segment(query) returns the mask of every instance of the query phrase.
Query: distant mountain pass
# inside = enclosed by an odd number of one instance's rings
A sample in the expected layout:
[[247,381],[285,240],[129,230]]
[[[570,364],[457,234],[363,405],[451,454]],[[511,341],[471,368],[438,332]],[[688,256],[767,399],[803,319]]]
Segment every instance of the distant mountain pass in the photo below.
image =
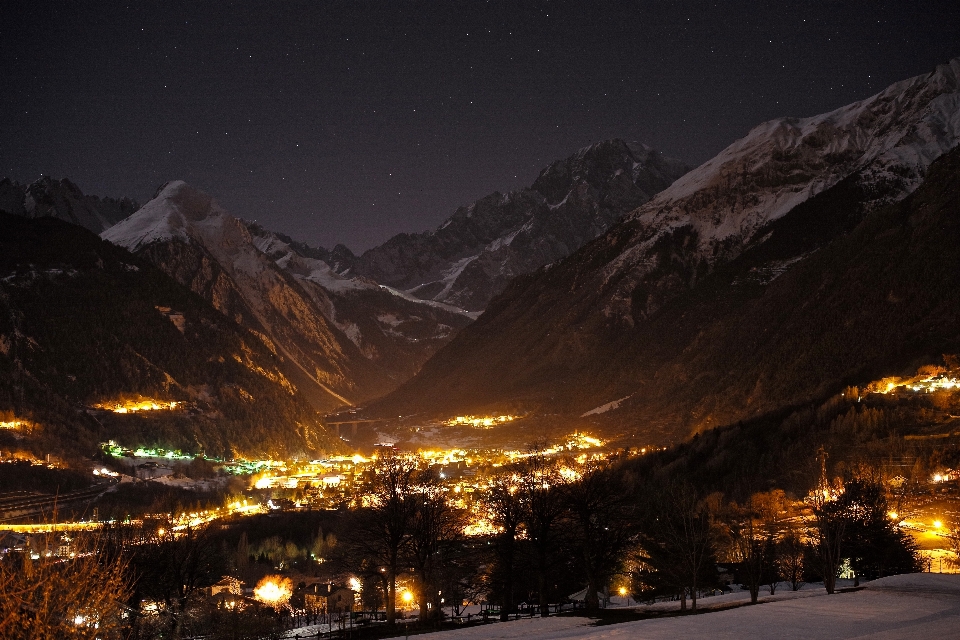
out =
[[364,276],[419,298],[443,302],[472,311],[483,311],[492,297],[501,292],[514,277],[531,272],[544,265],[565,257],[608,229],[626,213],[648,201],[689,169],[683,163],[666,157],[646,146],[630,145],[620,140],[609,140],[582,149],[569,158],[554,163],[544,169],[531,187],[505,194],[494,193],[466,207],[461,207],[435,231],[416,234],[400,234],[357,258],[342,246],[331,252],[329,260],[340,273]]

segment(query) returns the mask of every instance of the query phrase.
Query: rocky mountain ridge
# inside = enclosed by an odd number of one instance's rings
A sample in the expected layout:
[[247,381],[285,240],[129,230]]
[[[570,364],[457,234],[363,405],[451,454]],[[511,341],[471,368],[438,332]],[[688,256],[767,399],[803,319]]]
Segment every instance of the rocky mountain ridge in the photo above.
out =
[[681,178],[627,217],[635,231],[629,239],[620,240],[627,246],[599,271],[597,284],[604,289],[601,302],[605,314],[628,324],[659,305],[656,294],[647,300],[637,300],[636,291],[647,276],[665,265],[655,257],[655,246],[669,236],[680,234],[697,247],[689,253],[685,285],[697,276],[695,272],[732,259],[753,243],[767,241],[762,231],[803,202],[854,174],[864,192],[863,211],[904,198],[921,183],[931,162],[960,142],[960,59],[956,59],[930,73],[898,82],[874,96],[822,115],[805,118],[781,118],[760,125],[712,159]]
[[79,187],[67,179],[55,180],[47,176],[43,176],[29,185],[23,185],[5,178],[0,181],[0,211],[29,218],[52,217],[82,226],[95,233],[100,233],[135,212],[140,207],[137,202],[129,198],[102,198],[83,194]]
[[278,237],[229,215],[207,195],[177,180],[162,187],[154,198],[133,215],[103,233],[101,237],[143,257],[209,301],[220,312],[259,335],[284,364],[286,374],[322,411],[355,403],[391,390],[457,329],[473,319],[461,311],[434,304],[427,304],[394,295],[369,281],[339,276],[321,261],[301,255]]
[[644,203],[689,170],[683,163],[666,157],[647,146],[627,144],[621,140],[609,140],[583,148],[569,158],[555,162],[543,170],[531,187],[504,194],[494,193],[458,210],[435,231],[416,234],[403,233],[357,257],[341,246],[321,256],[341,273],[362,275],[422,299],[448,303],[472,311],[482,311],[492,297],[503,290],[511,279],[563,258],[602,233],[627,212]]
[[[960,59],[933,72],[898,83],[872,97],[827,114],[803,119],[780,119],[760,126],[635,210],[607,232],[566,259],[515,280],[474,325],[465,330],[423,367],[420,374],[374,408],[389,416],[414,410],[450,414],[504,411],[550,414],[574,423],[619,424],[656,434],[659,441],[675,441],[693,431],[768,406],[783,390],[764,392],[761,381],[738,380],[754,390],[747,407],[731,408],[709,388],[689,384],[713,376],[688,367],[681,356],[707,348],[702,337],[714,327],[724,327],[742,309],[831,244],[853,232],[871,214],[910,195],[925,178],[931,163],[960,142]],[[830,385],[858,370],[852,365],[826,377]],[[692,387],[702,395],[686,404],[674,401]],[[725,410],[719,413],[705,408],[715,399]],[[737,345],[723,342],[726,354],[732,358]],[[710,366],[736,368],[719,360]],[[659,389],[669,389],[673,396],[659,396]]]

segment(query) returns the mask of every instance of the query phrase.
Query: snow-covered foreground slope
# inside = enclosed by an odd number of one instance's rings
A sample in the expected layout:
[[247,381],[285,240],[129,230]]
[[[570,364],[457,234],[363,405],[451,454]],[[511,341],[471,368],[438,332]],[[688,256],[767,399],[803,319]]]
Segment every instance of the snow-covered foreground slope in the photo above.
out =
[[[597,640],[638,638],[672,640],[678,638],[805,640],[848,638],[903,639],[935,639],[956,638],[960,633],[960,575],[912,574],[881,579],[870,583],[861,591],[828,595],[822,590],[811,590],[794,593],[781,591],[773,601],[703,614],[597,626],[588,618],[570,617],[534,618],[426,635],[432,640],[472,640],[503,639],[544,640],[548,639]],[[701,602],[709,607],[711,598]]]

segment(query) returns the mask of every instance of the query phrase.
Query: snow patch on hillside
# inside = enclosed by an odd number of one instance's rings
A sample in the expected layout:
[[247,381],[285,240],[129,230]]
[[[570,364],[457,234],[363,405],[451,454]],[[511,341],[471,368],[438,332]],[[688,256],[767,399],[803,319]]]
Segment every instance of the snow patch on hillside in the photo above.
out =
[[167,241],[174,238],[189,241],[187,230],[187,208],[196,205],[203,207],[203,203],[189,197],[188,191],[193,192],[183,181],[176,180],[166,183],[158,192],[157,196],[132,215],[102,233],[101,237],[132,252],[148,244],[158,241]]
[[434,307],[475,319],[479,316],[481,312],[470,312],[455,306],[440,302],[418,298],[406,292],[384,285],[378,285],[381,289],[391,294],[409,301]]
[[654,247],[660,239],[680,229],[689,230],[696,244],[684,250],[690,263],[710,264],[732,259],[754,242],[758,231],[816,195],[854,174],[873,199],[864,205],[871,208],[902,199],[921,183],[931,162],[960,143],[960,57],[932,72],[896,83],[876,95],[828,113],[805,118],[781,118],[758,125],[744,137],[678,180],[625,218],[637,223],[633,239],[598,272],[603,286],[613,283],[600,306],[602,313],[632,325],[633,292],[644,277],[658,267],[659,259]]
[[618,409],[622,402],[630,398],[633,394],[621,398],[613,401],[612,401],[594,408],[580,415],[580,417],[586,417],[592,415],[599,415],[614,410]]
[[[648,225],[666,228],[694,224],[703,246],[738,233],[749,234],[763,224],[785,215],[793,208],[854,172],[875,165],[875,179],[885,174],[903,179],[905,167],[908,173],[903,196],[917,187],[930,163],[960,142],[960,57],[930,73],[896,83],[876,95],[828,113],[806,118],[782,118],[763,123],[696,169],[683,176],[632,215]],[[697,205],[696,198],[707,201],[737,174],[754,174],[761,186],[746,193],[726,211],[704,210]],[[829,162],[829,157],[842,160]]]

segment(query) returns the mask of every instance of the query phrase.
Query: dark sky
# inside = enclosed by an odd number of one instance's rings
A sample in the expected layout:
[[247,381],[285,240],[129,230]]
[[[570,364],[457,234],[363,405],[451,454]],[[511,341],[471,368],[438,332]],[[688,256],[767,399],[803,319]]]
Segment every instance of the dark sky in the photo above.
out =
[[287,2],[146,1],[125,3],[30,1],[0,8],[0,173],[25,183],[43,174],[71,178],[87,193],[148,199],[167,179],[183,179],[215,196],[230,212],[314,244],[344,243],[359,252],[399,232],[434,228],[458,207],[488,193],[530,184],[545,165],[595,141],[616,137],[643,142],[694,165],[702,162],[764,120],[780,116],[810,116],[871,95],[895,81],[926,72],[960,54],[960,2],[858,0],[775,2],[424,2]]

